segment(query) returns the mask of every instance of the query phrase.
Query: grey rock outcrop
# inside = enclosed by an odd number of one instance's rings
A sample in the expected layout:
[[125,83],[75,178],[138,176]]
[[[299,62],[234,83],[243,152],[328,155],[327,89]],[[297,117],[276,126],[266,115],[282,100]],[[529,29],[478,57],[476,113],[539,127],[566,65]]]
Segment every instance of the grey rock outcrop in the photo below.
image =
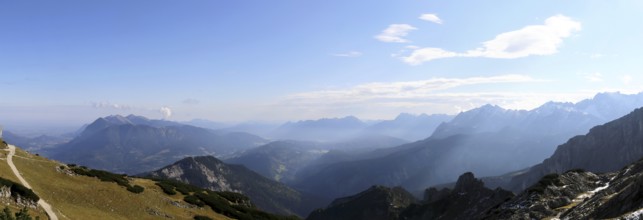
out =
[[593,128],[585,135],[577,136],[571,139],[564,144],[559,146],[553,155],[541,163],[531,168],[525,173],[517,176],[512,179],[509,188],[515,191],[519,191],[537,182],[541,177],[550,173],[561,173],[571,169],[581,168],[593,172],[606,172],[615,171],[643,157],[643,108],[639,108],[629,114],[611,122]]
[[513,197],[513,193],[499,188],[494,191],[485,187],[483,182],[475,177],[472,173],[468,172],[460,176],[453,190],[445,188],[439,191],[435,188],[431,188],[425,191],[425,199],[422,203],[409,206],[402,214],[401,219],[417,220],[424,219],[479,219],[489,209]]

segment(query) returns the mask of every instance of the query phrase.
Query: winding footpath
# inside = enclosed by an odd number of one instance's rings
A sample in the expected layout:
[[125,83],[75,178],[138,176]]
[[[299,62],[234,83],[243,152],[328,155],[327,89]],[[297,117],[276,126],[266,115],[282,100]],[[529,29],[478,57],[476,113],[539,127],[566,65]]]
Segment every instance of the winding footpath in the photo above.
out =
[[[32,189],[32,188],[28,183],[22,176],[14,164],[12,159],[15,154],[16,147],[13,145],[8,145],[9,150],[9,154],[7,156],[7,160],[8,164],[17,178],[20,180],[21,184],[30,189]],[[41,198],[38,202],[38,206],[39,204],[46,212],[49,217],[50,220],[58,220],[57,216],[53,210],[50,204],[49,204]]]

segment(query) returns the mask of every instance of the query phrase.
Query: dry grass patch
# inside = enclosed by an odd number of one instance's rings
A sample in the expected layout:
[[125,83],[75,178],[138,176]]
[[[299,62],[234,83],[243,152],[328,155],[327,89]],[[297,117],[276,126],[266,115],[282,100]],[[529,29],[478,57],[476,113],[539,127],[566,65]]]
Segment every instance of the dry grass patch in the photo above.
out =
[[[145,190],[139,194],[135,194],[112,182],[103,182],[96,178],[76,175],[72,176],[55,170],[63,164],[37,156],[29,154],[17,148],[18,157],[14,157],[14,162],[24,177],[34,189],[37,194],[51,204],[54,210],[61,219],[161,219],[167,217],[171,217],[175,219],[191,219],[196,215],[208,216],[214,219],[229,219],[224,216],[214,213],[208,207],[200,208],[190,207],[180,198],[167,196],[150,180],[131,178],[131,184],[143,186]],[[178,201],[177,205],[173,205],[172,201]]]

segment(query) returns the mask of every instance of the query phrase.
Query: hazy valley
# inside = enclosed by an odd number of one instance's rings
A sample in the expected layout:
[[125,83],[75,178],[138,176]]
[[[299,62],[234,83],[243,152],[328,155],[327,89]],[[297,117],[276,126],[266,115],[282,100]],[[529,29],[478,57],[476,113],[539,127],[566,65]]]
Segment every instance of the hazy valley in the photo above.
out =
[[[135,115],[102,117],[82,127],[75,135],[24,137],[5,131],[4,141],[24,145],[40,156],[21,153],[34,158],[48,157],[64,163],[40,159],[47,166],[25,167],[21,169],[44,169],[51,174],[51,182],[43,182],[33,189],[40,196],[49,197],[41,192],[75,178],[74,167],[80,166],[160,180],[166,179],[217,192],[232,192],[244,195],[260,210],[287,216],[314,219],[462,219],[505,218],[520,219],[525,216],[617,216],[635,212],[643,205],[631,200],[640,197],[617,199],[598,199],[597,188],[609,186],[611,194],[627,196],[622,190],[635,190],[630,182],[639,182],[637,161],[643,157],[642,112],[637,106],[643,106],[643,94],[627,95],[616,93],[604,93],[577,103],[549,103],[530,111],[507,110],[496,106],[486,105],[452,116],[403,114],[392,120],[367,124],[354,117],[290,122],[272,129],[282,137],[302,137],[287,139],[265,138],[248,133],[204,128],[166,120],[153,120]],[[164,211],[166,204],[173,204],[180,208],[181,198],[168,195],[163,206],[145,203],[145,212],[184,218]],[[159,191],[153,180],[126,178],[148,191]],[[515,204],[524,204],[526,199],[531,203],[546,205],[539,209],[515,208]],[[420,133],[426,134],[425,138],[412,141],[405,140]],[[613,205],[632,207],[621,211],[612,210]],[[53,203],[54,207],[67,206],[61,201]],[[77,193],[77,189],[69,188],[64,193]],[[219,209],[212,207],[217,214],[227,215]],[[586,200],[574,199],[586,193]],[[62,207],[57,210],[61,215],[67,212]],[[37,215],[41,215],[35,206],[30,206]],[[190,213],[205,213],[201,208]],[[201,204],[185,198],[189,204]],[[384,131],[396,131],[390,136]],[[317,134],[325,140],[315,140]],[[410,136],[400,135],[408,130]],[[300,135],[306,131],[312,136]],[[478,203],[489,199],[494,202]]]

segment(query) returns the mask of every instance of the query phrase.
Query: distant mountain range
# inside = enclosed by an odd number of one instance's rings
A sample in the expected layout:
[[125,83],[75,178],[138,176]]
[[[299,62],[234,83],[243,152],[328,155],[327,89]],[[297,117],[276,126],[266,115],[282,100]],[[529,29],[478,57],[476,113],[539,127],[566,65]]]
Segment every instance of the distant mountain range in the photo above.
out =
[[367,135],[339,142],[291,141],[293,140],[276,141],[251,149],[241,152],[236,155],[224,160],[228,163],[240,164],[271,179],[286,183],[291,183],[303,177],[307,176],[308,173],[322,165],[337,162],[335,158],[331,158],[326,155],[329,151],[334,151],[330,154],[342,154],[346,156],[346,160],[350,160],[357,157],[361,158],[369,155],[369,152],[378,149],[384,149],[404,144],[404,140],[386,136],[378,135]]
[[357,135],[368,125],[352,115],[344,118],[325,118],[317,120],[309,120],[294,122],[289,122],[282,125],[273,131],[270,136],[276,139],[310,140],[315,141],[323,141],[347,139]]
[[56,136],[42,135],[35,137],[28,137],[19,135],[9,131],[3,131],[3,139],[9,142],[22,147],[26,150],[31,151],[40,151],[48,148],[52,148],[60,144],[66,143],[72,139],[71,137],[61,136]]
[[413,190],[420,189],[427,186],[455,181],[460,173],[471,171],[481,176],[493,176],[525,168],[538,163],[552,154],[557,146],[573,136],[585,133],[592,127],[617,118],[643,105],[643,94],[627,95],[616,93],[603,93],[597,95],[592,99],[582,101],[576,104],[551,102],[530,111],[506,110],[496,106],[488,105],[461,113],[449,122],[441,124],[428,139],[388,149],[388,154],[376,158],[352,160],[330,164],[307,178],[296,183],[296,188],[323,196],[347,196],[375,184],[390,186],[400,185]]
[[104,170],[134,174],[156,169],[188,156],[199,155],[224,155],[258,146],[266,143],[267,141],[259,137],[247,133],[215,131],[163,120],[150,120],[143,117],[130,115],[126,117],[116,115],[97,119],[86,127],[79,136],[68,142],[43,153],[49,155],[54,159],[70,163],[74,163]]
[[554,173],[561,173],[571,169],[579,168],[598,173],[614,171],[640,159],[643,157],[643,108],[639,108],[629,114],[611,122],[593,128],[585,135],[576,136],[558,147],[552,156],[546,159],[541,163],[530,168],[525,172],[512,178],[510,185],[505,187],[518,191],[524,189],[537,181],[541,177],[547,174]]
[[326,118],[315,120],[309,120],[294,122],[289,122],[280,126],[269,134],[269,137],[277,139],[308,140],[309,141],[340,141],[366,135],[383,135],[411,141],[420,140],[429,137],[438,126],[442,123],[450,120],[452,116],[440,114],[432,115],[421,114],[417,115],[402,113],[392,120],[384,120],[371,124],[364,122],[353,116],[349,116],[342,118]]
[[320,205],[318,200],[297,191],[283,184],[264,177],[240,165],[229,165],[211,156],[203,156],[199,157],[189,157],[155,171],[145,174],[150,177],[175,180],[215,191],[228,191],[241,193],[248,196],[260,209],[275,213],[304,216],[309,213],[312,209]]
[[440,114],[427,115],[427,114],[414,115],[406,113],[400,113],[395,119],[382,121],[366,128],[367,133],[372,133],[386,135],[399,138],[410,141],[415,141],[424,139],[430,136],[440,124],[450,121],[454,116],[450,115]]

